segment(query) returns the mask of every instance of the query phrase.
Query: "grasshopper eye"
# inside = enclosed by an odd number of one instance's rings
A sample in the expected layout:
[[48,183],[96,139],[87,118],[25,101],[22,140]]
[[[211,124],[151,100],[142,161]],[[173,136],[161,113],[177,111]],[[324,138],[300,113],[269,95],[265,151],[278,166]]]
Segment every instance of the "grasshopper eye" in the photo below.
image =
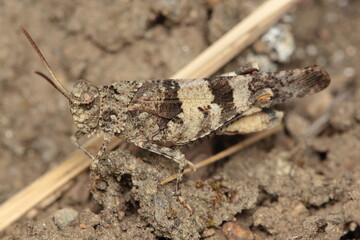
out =
[[93,94],[92,94],[88,92],[84,92],[81,97],[81,102],[84,103],[89,103],[93,101],[95,99]]
[[78,102],[80,104],[88,104],[94,101],[99,94],[98,91],[98,89],[94,86],[83,80],[79,80],[74,84],[73,89],[71,93],[71,97],[74,102]]

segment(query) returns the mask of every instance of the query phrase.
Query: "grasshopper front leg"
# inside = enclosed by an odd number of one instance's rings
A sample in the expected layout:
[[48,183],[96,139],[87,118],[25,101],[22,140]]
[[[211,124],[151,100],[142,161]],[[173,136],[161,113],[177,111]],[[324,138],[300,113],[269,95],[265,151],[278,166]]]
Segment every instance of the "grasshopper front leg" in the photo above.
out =
[[92,154],[78,142],[79,139],[87,133],[81,132],[83,131],[78,130],[71,138],[71,140],[77,148],[81,149],[89,158],[93,160],[93,164],[97,164],[98,163],[98,159],[103,155],[107,148],[112,138],[113,134],[111,133],[104,133],[104,140],[101,147],[95,157],[93,154]]
[[75,132],[73,136],[71,136],[71,140],[76,147],[84,152],[90,159],[94,160],[95,158],[91,153],[78,142],[79,139],[87,133],[85,133],[79,130]]
[[98,151],[94,160],[93,163],[95,165],[97,164],[99,159],[104,153],[106,151],[111,140],[114,135],[113,133],[109,132],[105,132],[104,135],[104,140],[101,147]]

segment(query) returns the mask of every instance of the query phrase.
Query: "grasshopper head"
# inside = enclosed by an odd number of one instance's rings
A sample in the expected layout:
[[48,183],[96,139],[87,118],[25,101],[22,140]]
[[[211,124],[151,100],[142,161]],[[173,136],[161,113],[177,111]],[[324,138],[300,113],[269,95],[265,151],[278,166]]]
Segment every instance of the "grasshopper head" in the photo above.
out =
[[70,109],[75,125],[82,131],[86,133],[91,133],[97,128],[99,120],[100,110],[100,96],[99,91],[97,87],[83,80],[78,80],[74,85],[69,97],[70,105]]
[[18,25],[42,61],[49,72],[51,76],[51,78],[40,72],[35,72],[46,80],[56,89],[64,96],[69,100],[72,114],[75,123],[78,128],[85,133],[92,133],[97,128],[100,116],[100,96],[98,88],[83,80],[80,80],[75,83],[72,92],[69,92],[60,82],[56,76],[51,69],[49,65],[39,49],[29,34],[22,25]]

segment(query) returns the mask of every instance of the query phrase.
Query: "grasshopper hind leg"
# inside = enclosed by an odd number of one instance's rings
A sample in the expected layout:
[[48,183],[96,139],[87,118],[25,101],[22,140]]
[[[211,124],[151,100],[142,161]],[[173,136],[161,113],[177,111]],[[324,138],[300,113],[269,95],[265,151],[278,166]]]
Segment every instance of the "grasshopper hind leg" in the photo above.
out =
[[[178,177],[177,175],[175,190],[174,195],[179,196],[181,196],[180,188],[180,184],[182,180],[184,173],[185,167],[189,165],[195,172],[195,165],[191,162],[187,160],[186,159],[184,155],[183,154],[183,158],[179,160],[174,160],[179,164]],[[179,149],[178,151],[180,151]]]

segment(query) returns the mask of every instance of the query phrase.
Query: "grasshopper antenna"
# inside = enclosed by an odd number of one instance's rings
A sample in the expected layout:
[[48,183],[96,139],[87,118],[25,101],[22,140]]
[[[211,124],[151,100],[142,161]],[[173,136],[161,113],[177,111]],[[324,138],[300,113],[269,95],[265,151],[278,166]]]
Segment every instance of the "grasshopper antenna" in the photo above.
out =
[[73,101],[71,97],[70,98],[70,93],[69,91],[65,89],[56,76],[51,69],[48,63],[44,57],[34,41],[30,35],[20,23],[19,26],[21,30],[32,46],[38,55],[41,60],[44,64],[49,72],[52,78],[53,79],[51,79],[44,74],[40,72],[34,72],[44,78],[46,80],[55,88],[61,93],[71,102]]

